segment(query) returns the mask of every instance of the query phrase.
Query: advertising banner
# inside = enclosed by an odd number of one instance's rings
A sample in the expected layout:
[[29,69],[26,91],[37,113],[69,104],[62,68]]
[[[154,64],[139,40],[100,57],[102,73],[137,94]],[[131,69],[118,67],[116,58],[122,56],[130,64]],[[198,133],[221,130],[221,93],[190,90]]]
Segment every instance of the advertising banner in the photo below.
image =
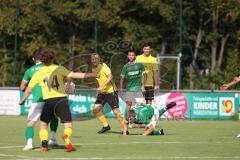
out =
[[178,92],[176,93],[172,92],[174,93],[168,93],[158,96],[156,96],[153,104],[159,108],[162,108],[167,104],[174,101],[177,105],[171,109],[166,112],[164,116],[169,118],[180,119],[184,118],[203,119],[227,119],[234,118],[236,115],[238,111],[238,107],[240,103],[239,94],[231,93],[182,93]]
[[[81,91],[81,92],[73,94],[68,96],[70,108],[71,108],[71,112],[73,117],[73,119],[78,117],[78,116],[82,117],[81,116],[85,117],[86,116],[94,116],[92,111],[96,98],[96,92],[94,91]],[[115,116],[112,111],[111,107],[107,104],[106,104],[103,109],[103,113],[108,117],[115,117]],[[120,111],[123,113],[125,113],[125,104],[119,96],[119,103]]]
[[238,94],[230,93],[187,93],[185,94],[188,100],[189,105],[189,109],[187,115],[192,118],[219,118],[223,119],[228,118],[228,119],[236,115],[238,106]]
[[[174,101],[177,105],[165,113],[162,118],[179,119],[187,118],[188,119],[229,119],[237,117],[238,108],[240,103],[240,99],[239,94],[235,93],[192,93],[170,92],[172,93],[167,93],[155,96],[155,100],[153,102],[153,106],[155,106],[159,109],[163,108],[169,103]],[[69,99],[69,103],[73,117],[74,118],[81,116],[94,116],[92,111],[96,96],[96,91],[89,91],[85,90],[68,96]],[[23,115],[27,114],[29,107],[32,102],[31,95],[24,105],[25,106],[21,106],[21,114]],[[107,117],[115,117],[111,110],[110,106],[106,105],[103,111]],[[121,112],[125,114],[125,104],[119,96],[119,104]]]
[[[74,94],[68,95],[69,105],[72,114],[72,118],[74,119],[80,117],[92,117],[94,116],[92,112],[93,108],[96,98],[96,92],[94,91],[87,91],[85,90]],[[33,99],[31,94],[28,99],[26,101],[24,105],[21,105],[21,115],[27,115],[30,107],[31,107],[32,101]],[[103,113],[108,117],[115,117],[115,116],[112,111],[110,106],[107,103],[106,105],[103,109]],[[125,104],[119,96],[119,103],[120,109],[122,113],[125,113]],[[21,98],[23,96],[23,92],[21,92],[20,94]]]
[[20,106],[18,105],[19,99],[19,91],[17,90],[0,90],[0,115],[20,115]]

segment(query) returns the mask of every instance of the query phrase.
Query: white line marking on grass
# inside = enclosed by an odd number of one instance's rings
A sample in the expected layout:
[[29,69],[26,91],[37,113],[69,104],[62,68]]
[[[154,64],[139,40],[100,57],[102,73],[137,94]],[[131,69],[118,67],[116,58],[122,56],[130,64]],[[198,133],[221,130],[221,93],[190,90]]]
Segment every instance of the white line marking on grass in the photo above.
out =
[[208,157],[206,156],[200,157],[196,156],[190,157],[184,156],[186,157],[174,157],[170,156],[168,157],[164,157],[158,156],[160,157],[95,157],[83,158],[85,157],[79,158],[81,157],[77,158],[78,157],[74,158],[43,158],[29,157],[26,159],[15,159],[18,160],[26,160],[30,159],[39,160],[48,160],[52,159],[57,160],[118,160],[127,159],[132,160],[130,159],[144,160],[149,159],[149,160],[153,159],[151,160],[157,159],[155,160],[168,159],[240,159],[240,156],[225,157],[217,156]]
[[12,155],[4,154],[0,154],[0,157],[12,157],[25,158],[30,158],[26,156],[16,155]]
[[0,146],[0,149],[4,149],[15,148],[20,148],[24,146]]
[[213,144],[225,144],[234,143],[232,142],[212,142],[208,141],[204,142],[187,142],[177,141],[173,141],[157,142],[152,142],[146,141],[148,142],[131,141],[132,142],[108,142],[92,143],[76,143],[75,145],[89,146],[90,145],[129,145],[134,144],[132,145],[137,144],[210,144],[208,143]]
[[[213,144],[228,144],[233,143],[232,141],[228,142],[221,142],[223,141],[217,142],[206,141],[204,142],[192,142],[176,141],[154,142],[145,141],[147,142],[132,141],[130,142],[107,142],[91,143],[74,143],[74,145],[79,146],[90,146],[94,145],[92,146],[103,145],[127,145],[144,144],[210,144],[208,143]],[[24,147],[22,146],[0,146],[0,149],[18,148]],[[63,145],[65,144],[61,144],[59,145]]]

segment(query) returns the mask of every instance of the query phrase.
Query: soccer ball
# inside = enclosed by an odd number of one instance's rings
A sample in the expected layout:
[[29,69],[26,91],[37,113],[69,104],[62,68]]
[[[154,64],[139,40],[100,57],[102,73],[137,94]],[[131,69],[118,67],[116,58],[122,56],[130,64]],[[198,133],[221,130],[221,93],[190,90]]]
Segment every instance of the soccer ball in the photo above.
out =
[[74,94],[75,92],[75,84],[72,82],[71,81],[69,88],[67,88],[67,83],[65,83],[65,87],[66,93],[70,94]]

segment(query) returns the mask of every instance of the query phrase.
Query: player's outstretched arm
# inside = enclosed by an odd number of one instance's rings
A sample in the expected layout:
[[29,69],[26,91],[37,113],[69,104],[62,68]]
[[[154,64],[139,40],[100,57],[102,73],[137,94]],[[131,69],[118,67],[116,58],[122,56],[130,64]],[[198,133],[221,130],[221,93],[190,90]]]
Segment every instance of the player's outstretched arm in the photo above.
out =
[[234,77],[234,80],[229,83],[225,84],[224,84],[219,88],[222,90],[226,90],[230,87],[236,85],[239,81],[240,83],[240,76],[238,77]]
[[224,85],[220,86],[220,89],[222,90],[226,90],[231,86],[228,84],[222,84]]
[[240,82],[240,76],[236,77],[234,77],[234,80],[238,82]]
[[70,72],[68,76],[67,77],[69,78],[80,79],[94,77],[98,77],[98,73],[88,73],[74,72]]
[[26,100],[29,96],[32,90],[33,89],[29,87],[28,86],[26,90],[25,90],[23,98],[19,101],[19,105],[20,105],[24,104]]

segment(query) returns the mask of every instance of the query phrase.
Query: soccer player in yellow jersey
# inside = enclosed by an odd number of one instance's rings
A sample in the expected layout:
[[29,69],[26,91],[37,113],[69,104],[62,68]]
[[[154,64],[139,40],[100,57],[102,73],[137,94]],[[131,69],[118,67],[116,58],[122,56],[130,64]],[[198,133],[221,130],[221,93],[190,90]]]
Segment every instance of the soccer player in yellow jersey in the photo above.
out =
[[107,102],[111,107],[113,111],[113,112],[117,117],[122,127],[123,132],[123,136],[128,134],[128,128],[122,114],[119,109],[119,105],[118,103],[119,101],[116,87],[112,79],[113,78],[111,72],[110,68],[104,63],[100,63],[100,58],[99,54],[95,53],[94,52],[91,56],[91,62],[93,66],[92,72],[94,73],[98,73],[100,75],[95,79],[97,79],[99,86],[97,89],[98,94],[95,103],[93,110],[93,111],[97,118],[102,124],[103,125],[102,129],[98,132],[100,134],[110,130],[110,127],[105,117],[102,112],[102,109]]
[[[33,128],[39,119],[44,105],[44,103],[41,87],[38,85],[36,85],[32,91],[32,94],[33,100],[30,106],[28,113],[28,118],[27,126],[25,130],[25,134],[27,141],[27,143],[23,149],[24,150],[32,150],[33,148],[33,144],[34,128]],[[35,64],[31,67],[25,72],[20,86],[20,90],[23,91],[26,89],[28,83],[36,72],[44,66],[40,60],[41,56],[38,51],[37,49],[33,54],[33,58],[32,58]],[[58,124],[58,120],[54,115],[51,119],[50,124],[50,130],[51,128],[50,136],[49,145],[56,146],[57,144],[55,137],[55,134],[57,130]]]
[[141,62],[144,65],[146,77],[145,90],[145,99],[147,104],[151,104],[153,99],[154,99],[154,91],[156,91],[159,89],[158,76],[158,70],[157,59],[151,55],[151,52],[152,48],[150,44],[144,44],[143,50],[143,54],[138,56],[137,56],[136,60],[137,62]]
[[75,78],[79,78],[96,77],[96,75],[92,73],[88,73],[72,72],[68,70],[62,66],[60,66],[53,64],[54,58],[54,54],[52,50],[47,48],[42,48],[38,50],[41,55],[41,60],[44,65],[42,68],[35,73],[30,81],[28,86],[24,93],[24,97],[20,100],[19,104],[23,104],[31,92],[34,87],[38,84],[42,87],[43,99],[45,102],[40,118],[40,130],[39,134],[42,145],[42,151],[48,151],[48,134],[47,127],[50,120],[53,115],[55,115],[61,119],[61,121],[64,125],[64,131],[62,137],[65,142],[66,152],[70,152],[74,150],[74,148],[70,140],[70,136],[72,135],[72,120],[70,110],[68,104],[67,95],[65,91],[64,80],[65,79]]

